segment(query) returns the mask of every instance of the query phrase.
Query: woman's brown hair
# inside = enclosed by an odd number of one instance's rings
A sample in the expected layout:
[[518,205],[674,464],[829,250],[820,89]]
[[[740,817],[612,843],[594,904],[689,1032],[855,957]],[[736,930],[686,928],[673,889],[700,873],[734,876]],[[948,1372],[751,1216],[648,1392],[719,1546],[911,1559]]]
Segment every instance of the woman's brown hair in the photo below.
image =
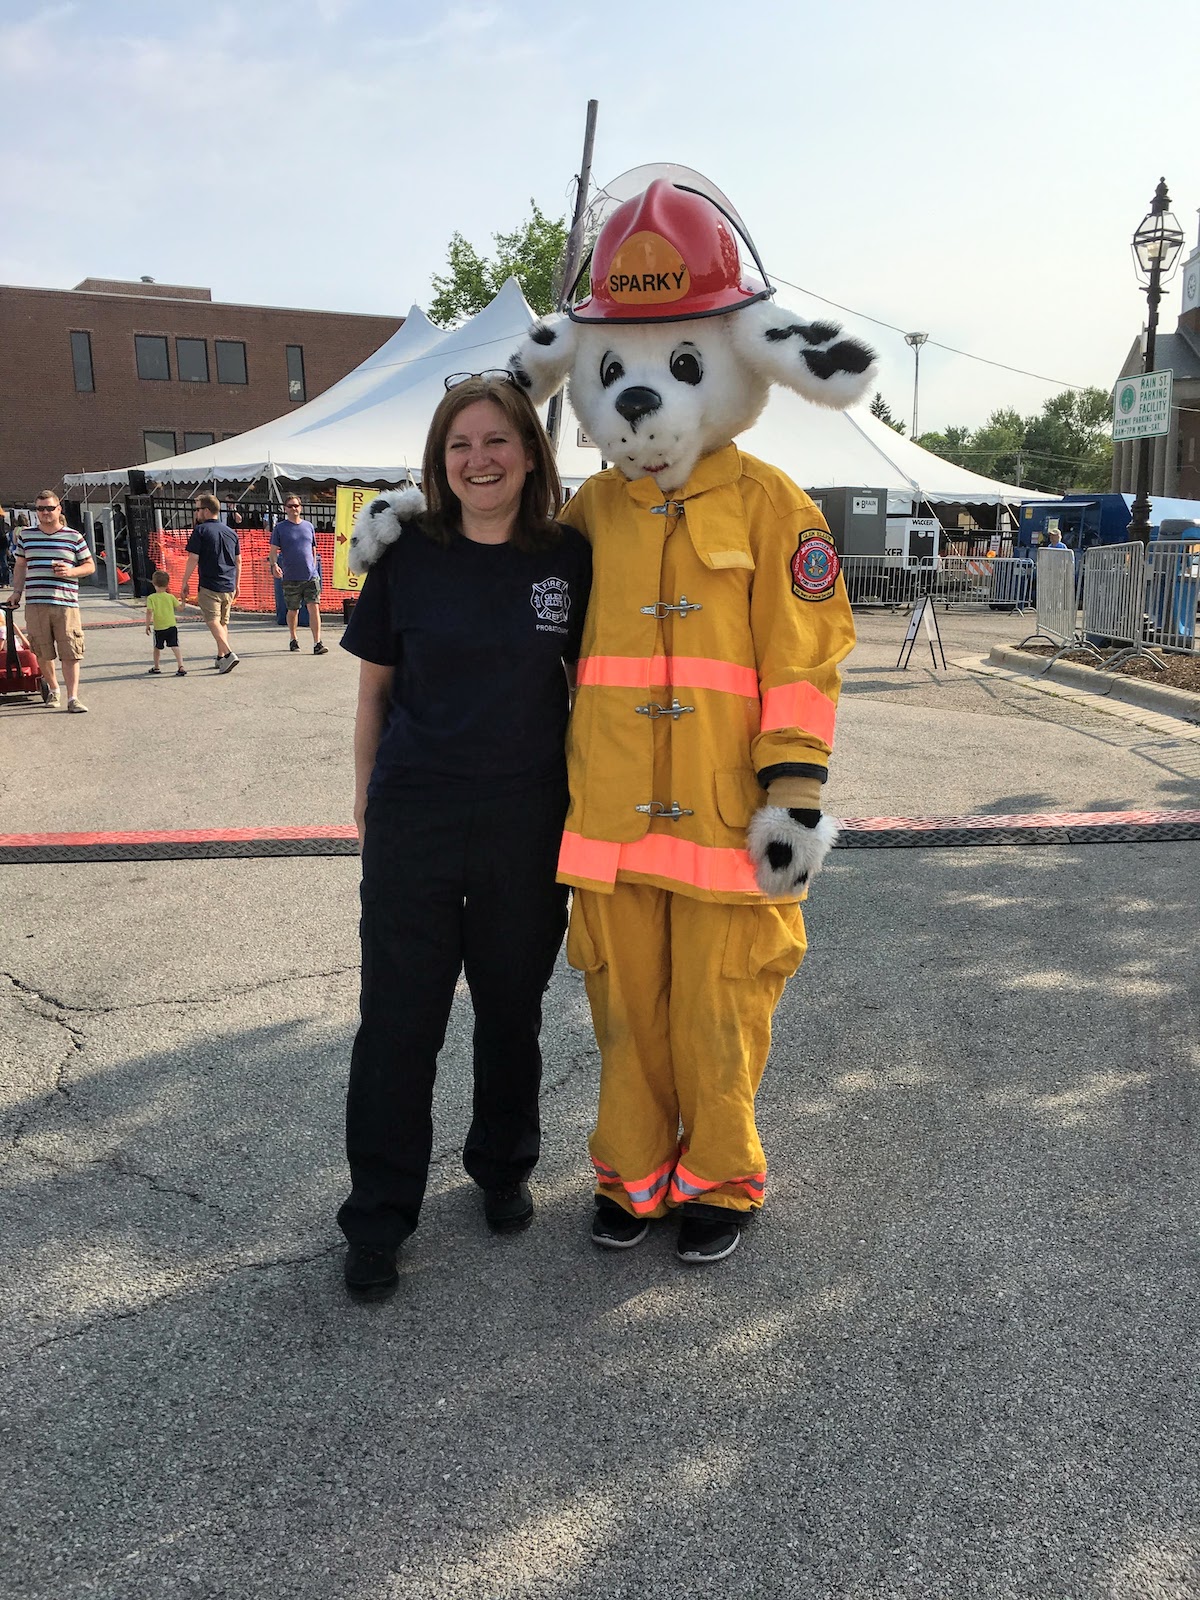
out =
[[445,462],[446,443],[455,418],[469,405],[487,399],[498,405],[533,459],[533,467],[526,476],[511,541],[519,550],[543,549],[561,537],[555,518],[563,497],[553,449],[529,398],[515,384],[502,379],[472,377],[450,389],[439,403],[432,418],[424,452],[422,486],[428,509],[423,522],[428,532],[440,542],[447,543],[452,533],[461,531],[461,505],[449,486]]

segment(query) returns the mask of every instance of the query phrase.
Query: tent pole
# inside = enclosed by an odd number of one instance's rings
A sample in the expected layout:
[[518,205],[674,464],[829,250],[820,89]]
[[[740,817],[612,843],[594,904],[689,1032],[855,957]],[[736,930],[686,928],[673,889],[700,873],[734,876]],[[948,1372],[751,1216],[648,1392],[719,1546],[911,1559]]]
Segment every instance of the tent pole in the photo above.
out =
[[[598,107],[598,100],[588,100],[581,168],[577,183],[574,215],[564,256],[563,282],[557,309],[561,311],[568,308],[582,254],[582,233],[590,185],[593,150]],[[546,430],[552,446],[557,452],[562,414],[562,394],[561,390],[551,398],[548,411]]]

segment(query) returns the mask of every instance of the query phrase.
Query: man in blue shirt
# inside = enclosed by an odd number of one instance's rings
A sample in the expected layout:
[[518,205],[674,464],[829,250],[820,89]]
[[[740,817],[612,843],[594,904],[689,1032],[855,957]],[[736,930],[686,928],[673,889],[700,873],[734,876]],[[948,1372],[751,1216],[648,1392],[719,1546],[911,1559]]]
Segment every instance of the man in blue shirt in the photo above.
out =
[[213,494],[200,494],[194,500],[196,524],[187,544],[188,559],[181,583],[181,602],[185,604],[192,575],[199,568],[197,605],[217,647],[216,668],[225,675],[239,663],[239,658],[231,649],[227,632],[232,602],[236,599],[240,582],[241,556],[238,535],[220,519],[220,502]]
[[289,493],[284,502],[285,518],[276,522],[271,535],[267,564],[272,575],[282,581],[290,637],[289,650],[298,653],[297,625],[300,606],[307,606],[314,643],[313,655],[324,655],[328,650],[321,641],[321,622],[319,605],[320,583],[313,525],[301,517],[302,506],[298,496]]

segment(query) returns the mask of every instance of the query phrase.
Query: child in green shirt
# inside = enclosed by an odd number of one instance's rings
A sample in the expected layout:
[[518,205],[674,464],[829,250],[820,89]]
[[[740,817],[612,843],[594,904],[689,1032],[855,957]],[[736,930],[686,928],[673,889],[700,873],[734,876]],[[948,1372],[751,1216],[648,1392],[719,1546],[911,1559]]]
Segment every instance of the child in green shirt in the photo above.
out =
[[177,664],[176,676],[187,676],[183,663],[176,622],[176,601],[169,591],[169,573],[160,569],[151,574],[155,592],[146,598],[146,634],[154,633],[153,664],[149,671],[152,676],[160,674],[160,655],[165,645],[173,650]]

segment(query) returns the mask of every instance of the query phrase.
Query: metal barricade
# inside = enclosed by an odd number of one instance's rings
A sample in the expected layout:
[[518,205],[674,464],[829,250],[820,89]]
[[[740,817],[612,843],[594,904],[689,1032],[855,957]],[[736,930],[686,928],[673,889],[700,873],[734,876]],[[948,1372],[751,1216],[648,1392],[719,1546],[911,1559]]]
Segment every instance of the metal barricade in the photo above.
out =
[[1083,632],[1091,642],[1107,640],[1131,645],[1140,644],[1145,600],[1145,549],[1139,541],[1116,545],[1093,546],[1088,550],[1083,575]]
[[1150,544],[1146,553],[1144,637],[1146,643],[1163,650],[1194,653],[1197,649],[1197,615],[1200,604],[1200,539],[1159,540]]
[[1037,633],[1061,645],[1067,644],[1075,638],[1077,613],[1074,552],[1069,549],[1043,549],[1037,552],[1036,575],[1037,579],[1036,598]]
[[932,592],[936,600],[948,608],[984,607],[1022,612],[1031,604],[1035,569],[1033,562],[1027,558],[971,556],[942,557]]
[[928,592],[935,573],[932,565],[909,565],[898,555],[849,555],[842,557],[841,564],[849,600],[852,606],[857,608],[880,607],[896,610],[910,608],[917,598]]

